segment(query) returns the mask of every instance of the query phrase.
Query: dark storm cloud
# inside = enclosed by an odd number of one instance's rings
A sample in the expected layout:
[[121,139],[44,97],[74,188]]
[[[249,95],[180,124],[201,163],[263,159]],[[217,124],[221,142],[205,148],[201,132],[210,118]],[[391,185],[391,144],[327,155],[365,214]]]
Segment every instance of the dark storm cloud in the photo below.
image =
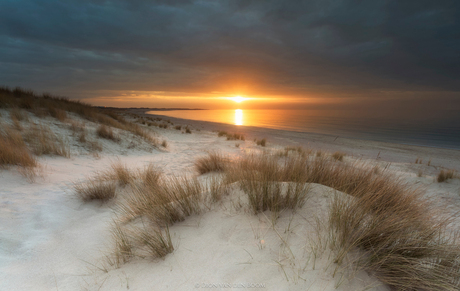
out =
[[168,90],[186,92],[228,91],[242,84],[250,87],[248,92],[264,94],[301,96],[308,93],[327,94],[367,94],[380,91],[460,91],[460,2],[456,1],[275,1],[237,0],[219,1],[143,1],[139,0],[89,1],[76,0],[60,1],[15,1],[0,2],[0,80],[11,86],[19,85],[42,90],[68,92],[82,96],[84,91],[105,90]]

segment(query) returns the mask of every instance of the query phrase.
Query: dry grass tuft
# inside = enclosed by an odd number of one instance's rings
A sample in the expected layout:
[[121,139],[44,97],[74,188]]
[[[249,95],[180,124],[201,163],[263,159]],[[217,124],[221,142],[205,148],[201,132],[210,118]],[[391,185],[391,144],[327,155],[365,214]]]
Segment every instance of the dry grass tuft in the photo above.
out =
[[383,178],[369,178],[370,181],[362,183],[364,187],[354,191],[355,197],[335,196],[331,203],[329,223],[331,231],[331,245],[335,251],[337,264],[350,264],[369,272],[382,282],[388,284],[395,290],[457,290],[460,286],[460,246],[451,237],[446,230],[446,226],[450,223],[451,218],[436,210],[433,201],[422,198],[419,191],[411,189],[393,177],[387,176]]
[[180,125],[176,125],[174,128],[177,130],[181,130],[182,128],[182,126]]
[[162,178],[150,180],[146,183],[132,185],[133,190],[126,198],[124,203],[120,204],[120,210],[125,218],[145,217],[157,225],[162,226],[170,225],[175,222],[184,220],[188,216],[201,212],[201,206],[203,198],[201,194],[202,190],[201,184],[196,178],[176,177],[164,177]]
[[226,166],[229,162],[222,154],[215,152],[209,152],[207,157],[203,157],[196,160],[194,164],[197,171],[201,174],[203,174],[211,172],[221,172],[225,170]]
[[139,171],[137,175],[137,178],[142,182],[143,186],[148,188],[151,187],[155,187],[157,186],[162,175],[162,173],[159,169],[155,168],[153,164],[149,164],[143,171]]
[[85,144],[87,141],[86,135],[86,131],[82,131],[78,136],[78,141],[81,143]]
[[153,258],[163,258],[168,254],[173,252],[174,248],[168,226],[163,230],[157,227],[143,225],[139,226],[122,226],[119,222],[115,222],[112,228],[112,238],[114,242],[113,264],[119,267],[134,257],[138,256],[144,258],[147,256]]
[[168,144],[166,140],[163,140],[161,144],[161,145],[163,148],[167,148],[168,146]]
[[228,133],[225,131],[218,131],[218,137],[226,136]]
[[67,115],[66,111],[54,107],[50,107],[49,109],[48,107],[49,114],[53,117],[57,119],[62,122],[66,121]]
[[343,161],[343,157],[345,156],[345,153],[337,151],[338,152],[334,152],[332,155],[332,158],[337,161]]
[[30,169],[37,166],[37,160],[30,153],[22,137],[18,132],[14,130],[9,128],[5,128],[0,134],[0,167],[5,167],[11,165],[17,165],[24,168]]
[[245,136],[243,134],[239,133],[229,133],[226,131],[219,131],[218,133],[218,137],[226,136],[227,140],[240,140],[244,141],[245,140]]
[[25,139],[31,148],[33,153],[38,156],[43,155],[56,155],[66,157],[70,157],[70,150],[68,144],[67,144],[50,130],[50,129],[40,125],[40,126],[33,125],[29,129],[25,134]]
[[308,184],[306,184],[305,169],[303,168],[305,160],[299,156],[293,157],[289,157],[281,161],[277,155],[261,154],[263,155],[253,155],[247,156],[228,167],[225,179],[226,183],[231,183],[239,181],[241,188],[248,196],[250,205],[254,213],[262,212],[268,210],[274,212],[278,212],[284,209],[295,209],[302,206],[306,202],[308,191]]
[[139,229],[133,237],[135,241],[137,241],[141,248],[145,249],[152,258],[164,258],[167,254],[172,253],[174,249],[168,227],[166,226],[164,230],[160,228],[154,227],[145,227]]
[[13,125],[14,129],[16,129],[18,131],[22,131],[23,129],[23,128],[20,123],[18,119],[14,116],[11,116],[11,118]]
[[105,181],[96,178],[85,182],[74,184],[74,189],[78,197],[84,201],[101,200],[99,201],[105,202],[114,198],[116,194],[116,186],[113,182]]
[[75,134],[77,134],[85,131],[85,124],[83,123],[78,122],[71,120],[70,123],[70,130]]
[[234,133],[232,134],[227,134],[226,137],[227,135],[227,140],[240,140],[244,141],[245,140],[245,136],[242,134],[238,133]]
[[12,120],[15,119],[19,121],[28,120],[27,115],[24,111],[18,108],[12,108],[10,111],[10,117]]
[[216,202],[221,200],[223,195],[226,193],[226,186],[223,182],[223,178],[221,176],[217,176],[213,175],[208,179],[207,184],[207,190],[210,195],[211,202]]
[[421,169],[419,169],[417,175],[419,177],[423,177],[423,170]]
[[260,146],[265,147],[266,145],[266,139],[264,138],[260,140],[256,140],[256,144]]
[[133,176],[129,169],[124,164],[119,161],[117,161],[111,165],[111,171],[105,173],[107,178],[108,177],[110,180],[114,180],[118,181],[119,185],[123,186],[127,185],[131,183],[133,179]]
[[437,182],[439,182],[439,183],[447,181],[449,179],[453,179],[454,175],[454,171],[452,170],[441,170],[438,175],[437,178]]
[[120,140],[120,138],[114,134],[112,128],[102,124],[98,127],[96,132],[98,136],[102,138],[111,140],[115,142],[119,142]]
[[114,222],[111,232],[112,234],[112,238],[114,242],[114,249],[115,265],[118,267],[127,262],[134,256],[133,250],[135,247],[130,236],[124,228],[118,223]]

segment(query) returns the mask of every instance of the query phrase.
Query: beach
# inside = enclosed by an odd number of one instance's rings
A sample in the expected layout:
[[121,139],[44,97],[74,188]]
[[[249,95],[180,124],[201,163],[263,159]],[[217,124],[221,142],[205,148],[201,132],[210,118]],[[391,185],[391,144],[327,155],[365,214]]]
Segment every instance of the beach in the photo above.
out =
[[[392,290],[365,270],[337,267],[331,256],[331,251],[317,239],[322,234],[315,226],[317,219],[325,219],[331,197],[345,194],[320,184],[310,184],[308,201],[296,211],[283,211],[275,221],[270,211],[253,214],[248,209],[244,192],[235,184],[230,186],[226,198],[168,227],[175,250],[162,258],[136,257],[121,266],[109,264],[113,241],[111,228],[117,217],[117,205],[131,186],[117,186],[115,199],[106,203],[81,201],[75,193],[74,185],[108,169],[115,162],[120,162],[133,173],[152,164],[167,177],[180,176],[196,177],[204,185],[218,173],[198,174],[195,167],[196,160],[207,156],[209,152],[218,152],[231,160],[236,160],[248,154],[283,151],[287,147],[302,147],[316,152],[321,151],[327,155],[339,151],[344,153],[344,163],[358,163],[389,170],[411,185],[423,188],[426,196],[434,199],[446,207],[446,212],[457,213],[460,209],[460,180],[455,178],[443,183],[435,182],[440,169],[460,170],[460,151],[350,139],[332,136],[168,118],[168,128],[142,126],[167,147],[150,147],[142,140],[121,130],[115,130],[121,141],[100,140],[103,150],[95,154],[80,146],[69,133],[69,125],[50,118],[40,120],[29,113],[32,122],[44,124],[56,134],[67,138],[71,157],[40,156],[41,173],[33,182],[29,181],[14,168],[0,171],[0,220],[0,290],[241,290]],[[142,109],[127,109],[119,111],[126,118],[134,121],[144,118],[158,118]],[[244,134],[246,140],[230,140],[218,135],[219,131]],[[84,123],[92,135],[98,125],[70,114],[71,119]],[[2,110],[2,124],[11,124],[6,113]],[[264,148],[253,141],[266,138],[267,143]],[[456,219],[452,227],[459,229],[460,225]],[[192,130],[190,134],[183,131],[186,127]]]
[[159,111],[158,115],[145,113],[151,110],[139,109],[128,109],[128,112],[132,112],[144,116],[151,116],[155,117],[159,116],[177,123],[186,123],[196,128],[208,131],[216,131],[223,130],[231,132],[240,132],[248,136],[252,139],[257,138],[266,138],[274,144],[281,146],[301,146],[314,149],[321,149],[332,152],[337,151],[344,151],[357,158],[378,159],[389,162],[402,162],[409,163],[414,162],[417,157],[427,161],[430,159],[439,166],[460,170],[460,151],[453,149],[447,149],[435,147],[429,147],[408,145],[384,142],[346,138],[330,135],[280,130],[247,126],[242,126],[220,123],[192,120],[186,120],[177,118],[161,116]]

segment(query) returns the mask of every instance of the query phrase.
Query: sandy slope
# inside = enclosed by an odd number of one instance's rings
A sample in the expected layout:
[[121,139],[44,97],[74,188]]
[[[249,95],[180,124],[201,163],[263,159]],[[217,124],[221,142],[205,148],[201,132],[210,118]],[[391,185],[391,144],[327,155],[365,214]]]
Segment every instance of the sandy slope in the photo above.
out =
[[[208,150],[217,150],[235,157],[249,151],[260,151],[253,141],[238,142],[241,146],[235,147],[235,141],[227,141],[210,131],[200,130],[187,135],[175,130],[157,129],[162,139],[168,140],[168,151],[147,151],[140,146],[129,150],[122,144],[104,142],[105,149],[98,159],[83,151],[74,150],[71,159],[56,157],[41,157],[40,161],[44,166],[44,177],[31,184],[13,169],[0,171],[0,290],[208,290],[250,289],[261,290],[374,290],[390,290],[362,271],[350,274],[341,269],[333,276],[336,269],[326,249],[321,248],[321,232],[315,231],[315,218],[327,215],[327,201],[334,190],[320,185],[312,185],[310,198],[304,207],[296,213],[285,211],[274,226],[269,212],[254,216],[245,208],[245,196],[236,187],[224,201],[205,213],[192,217],[171,227],[175,251],[163,260],[152,261],[137,259],[117,269],[105,263],[105,256],[110,250],[110,236],[109,229],[113,216],[113,204],[83,203],[76,198],[71,188],[71,183],[89,176],[95,171],[106,169],[114,159],[119,159],[133,169],[141,168],[150,163],[160,167],[166,175],[180,175],[193,173],[193,162]],[[381,157],[401,158],[390,165],[383,158],[369,161],[391,169],[406,177],[409,182],[425,187],[428,194],[449,202],[451,211],[458,211],[460,182],[452,179],[449,183],[434,183],[434,178],[439,166],[453,167],[441,163],[445,161],[444,152],[438,157],[433,149],[428,150],[435,166],[413,164],[414,152],[420,153],[418,148],[411,152],[405,146],[387,145]],[[371,143],[354,141],[366,154],[376,150],[377,146]],[[270,131],[255,133],[276,140],[277,136],[267,136]],[[459,153],[454,151],[454,165],[458,166]],[[423,177],[416,177],[419,170],[423,171]],[[209,174],[199,178],[205,181]],[[270,147],[278,147],[272,143]]]

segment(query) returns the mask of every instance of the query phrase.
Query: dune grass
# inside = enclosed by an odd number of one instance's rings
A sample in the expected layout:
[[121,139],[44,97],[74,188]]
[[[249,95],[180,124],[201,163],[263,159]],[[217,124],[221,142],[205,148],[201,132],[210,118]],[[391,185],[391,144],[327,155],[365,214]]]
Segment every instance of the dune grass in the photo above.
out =
[[200,213],[203,199],[202,194],[202,187],[200,183],[196,178],[176,177],[162,177],[156,185],[152,183],[148,185],[143,185],[139,187],[133,187],[132,195],[128,197],[125,214],[136,216],[137,215],[146,216],[151,221],[160,226],[164,226],[171,225],[175,222],[182,221],[188,216]]
[[[248,196],[251,209],[256,213],[267,210],[276,211],[287,208],[295,208],[301,206],[308,197],[308,189],[304,188],[305,182],[322,184],[349,194],[335,196],[331,201],[329,219],[330,245],[336,256],[335,264],[345,266],[351,265],[353,269],[364,269],[386,284],[397,290],[457,290],[460,286],[460,246],[455,240],[457,235],[445,230],[453,217],[438,210],[443,208],[430,199],[424,198],[422,191],[411,187],[387,171],[376,173],[374,169],[364,164],[350,163],[336,163],[325,155],[316,156],[288,155],[271,155],[266,153],[259,156],[247,156],[233,164],[226,172],[227,183],[239,181],[242,189]],[[292,187],[289,195],[283,193],[283,187],[288,187]],[[291,183],[278,183],[283,181]]]
[[273,212],[279,212],[284,209],[295,209],[301,207],[305,202],[308,197],[308,191],[309,187],[303,174],[303,170],[299,166],[300,159],[296,157],[291,158],[281,161],[277,155],[263,154],[261,155],[248,155],[227,167],[225,178],[227,183],[239,182],[241,188],[248,196],[250,206],[254,213],[257,213],[269,210]]
[[62,122],[66,121],[67,115],[66,111],[53,107],[50,107],[49,110],[49,114],[53,117]]
[[260,140],[257,140],[255,141],[257,145],[264,147],[266,146],[266,139],[264,138]]
[[226,131],[218,131],[218,137],[226,136],[227,140],[240,140],[244,141],[245,140],[245,136],[243,134],[239,133],[229,133]]
[[107,126],[103,124],[102,124],[97,128],[96,132],[99,137],[106,139],[111,140],[115,142],[119,142],[121,140],[118,136],[114,134],[112,128]]
[[210,152],[209,151],[208,156],[200,158],[197,159],[194,164],[195,168],[199,173],[199,174],[203,174],[211,172],[220,172],[224,171],[226,166],[229,162],[223,155],[217,152]]
[[149,165],[142,170],[143,171],[138,171],[137,176],[136,174],[137,179],[141,182],[143,186],[148,188],[157,186],[162,175],[162,172],[152,164],[149,164]]
[[[200,213],[203,206],[204,198],[202,194],[203,188],[197,178],[177,177],[164,177],[159,170],[150,164],[145,170],[137,173],[136,180],[131,183],[131,192],[127,193],[117,207],[117,211],[121,216],[120,220],[113,228],[113,239],[115,243],[114,256],[117,265],[124,263],[134,256],[157,258],[161,258],[172,252],[174,248],[169,231],[169,226],[178,221],[182,221],[188,216]],[[121,228],[121,223],[127,231]]]
[[174,248],[169,230],[167,226],[163,229],[151,226],[145,226],[142,228],[138,229],[136,233],[132,236],[133,240],[137,242],[139,246],[147,252],[151,258],[163,258],[168,254],[173,252]]
[[112,240],[114,243],[114,249],[113,254],[114,260],[114,264],[118,267],[127,262],[135,255],[133,251],[135,247],[132,241],[131,237],[120,223],[114,221],[112,228],[111,227]]
[[98,200],[105,201],[115,198],[116,189],[118,185],[123,187],[133,182],[135,176],[121,161],[117,160],[111,164],[110,169],[104,171],[93,173],[91,178],[86,181],[74,183],[74,189],[78,197],[79,197],[84,201]]
[[97,200],[104,202],[106,202],[114,198],[116,194],[116,186],[113,182],[107,181],[102,181],[98,179],[91,179],[91,180],[79,183],[75,183],[73,187],[77,196],[82,200],[86,202]]
[[454,177],[454,171],[452,170],[444,170],[444,169],[440,171],[437,176],[437,182],[441,183],[447,181],[449,179],[453,179]]
[[226,192],[222,177],[218,176],[211,176],[207,181],[207,190],[210,195],[211,202],[217,202],[221,200],[223,196]]
[[242,134],[238,133],[234,133],[232,134],[226,134],[227,140],[240,140],[244,141],[245,140],[245,136]]
[[37,166],[37,161],[35,157],[31,154],[26,145],[20,133],[11,128],[5,127],[0,133],[0,167],[6,167],[12,165],[16,165],[25,168],[32,168]]
[[118,160],[111,165],[111,170],[110,170],[104,174],[107,175],[108,180],[114,180],[118,181],[119,185],[123,186],[127,185],[131,183],[133,179],[133,176],[131,172],[122,162]]
[[345,153],[338,151],[336,152],[334,152],[331,156],[334,160],[339,161],[343,161],[343,157],[345,156]]
[[158,140],[152,136],[153,133],[142,128],[138,125],[127,121],[113,111],[101,110],[97,108],[79,101],[70,100],[62,97],[58,97],[47,94],[38,95],[32,91],[19,88],[11,89],[4,87],[0,87],[0,108],[8,108],[13,110],[20,109],[28,110],[33,113],[38,117],[42,117],[51,116],[61,121],[65,121],[69,112],[76,114],[83,118],[96,123],[115,128],[128,131],[140,137],[153,146],[158,148]]
[[354,191],[355,197],[335,196],[331,203],[330,210],[329,225],[331,233],[331,245],[336,255],[335,262],[339,265],[352,265],[356,268],[365,270],[395,290],[457,290],[460,286],[460,246],[446,230],[451,218],[438,210],[433,202],[428,199],[424,199],[417,190],[410,189],[399,181],[387,178],[383,186],[380,181],[370,182],[358,192]]
[[14,119],[18,121],[23,121],[28,119],[27,116],[27,114],[21,109],[14,107],[10,109],[10,117],[12,120]]
[[173,252],[174,248],[168,226],[163,229],[154,226],[142,224],[138,226],[130,225],[123,225],[118,222],[114,222],[111,232],[112,232],[112,240],[114,243],[114,247],[111,260],[113,265],[119,267],[123,264],[128,262],[131,258],[138,257],[145,258],[147,257],[155,259],[162,258],[168,254]]
[[64,141],[56,135],[48,128],[42,125],[32,125],[24,135],[26,141],[30,147],[33,153],[38,156],[45,155],[54,155],[66,157],[70,157],[70,152],[69,145]]

